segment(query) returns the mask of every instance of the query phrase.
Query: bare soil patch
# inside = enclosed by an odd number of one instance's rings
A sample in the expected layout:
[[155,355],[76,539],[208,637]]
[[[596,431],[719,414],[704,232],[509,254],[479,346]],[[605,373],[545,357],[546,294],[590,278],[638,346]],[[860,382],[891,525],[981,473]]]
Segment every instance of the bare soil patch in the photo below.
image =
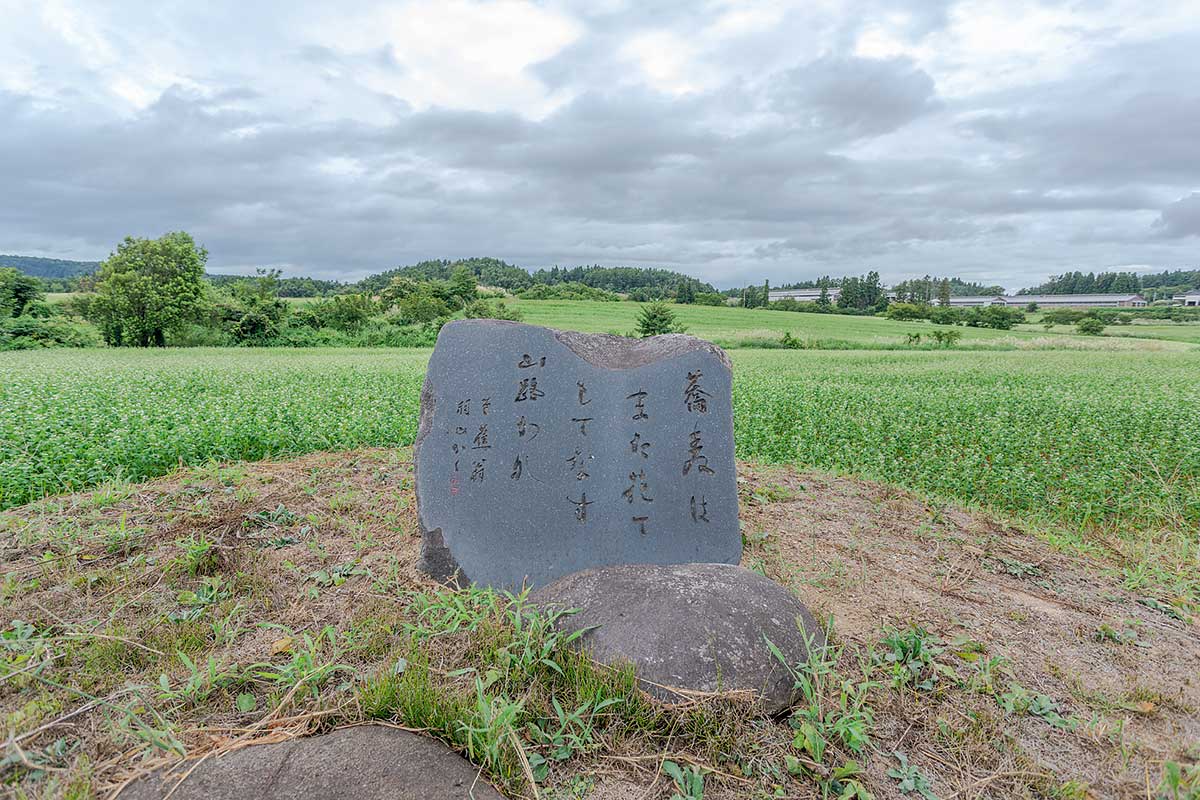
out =
[[[943,504],[931,505],[895,487],[786,469],[742,466],[750,498],[741,509],[751,547],[743,557],[792,589],[817,614],[832,617],[836,636],[864,647],[879,641],[885,629],[917,624],[948,642],[968,640],[979,647],[959,645],[974,660],[948,659],[964,675],[988,657],[1004,656],[1016,684],[1055,700],[1061,717],[1074,716],[1081,724],[1069,732],[1033,715],[1005,714],[993,698],[956,689],[932,693],[884,692],[876,723],[880,748],[903,750],[934,779],[940,796],[1019,795],[1044,785],[1037,775],[1048,774],[1060,783],[1075,781],[1090,795],[1144,797],[1157,783],[1163,760],[1194,761],[1200,734],[1200,627],[1144,605],[1139,595],[1123,589],[1114,566],[1066,554],[1023,532],[973,512]],[[872,787],[880,797],[889,795],[882,779]],[[881,778],[884,764],[872,763],[874,776]]]

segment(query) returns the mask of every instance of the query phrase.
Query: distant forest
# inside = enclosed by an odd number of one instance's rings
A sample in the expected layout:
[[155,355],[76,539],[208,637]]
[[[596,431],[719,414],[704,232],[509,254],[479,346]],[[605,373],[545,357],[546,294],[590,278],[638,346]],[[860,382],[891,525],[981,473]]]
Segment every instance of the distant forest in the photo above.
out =
[[1151,300],[1169,297],[1174,293],[1200,288],[1200,270],[1173,270],[1141,275],[1130,272],[1120,272],[1084,273],[1077,271],[1054,276],[1041,285],[1020,290],[1019,294],[1077,294],[1100,293],[1128,293],[1141,292]]
[[548,270],[540,269],[532,274],[522,268],[494,258],[472,258],[458,261],[440,260],[427,261],[411,266],[397,268],[364,279],[357,284],[360,291],[378,291],[388,285],[392,278],[399,277],[421,280],[448,280],[455,268],[464,267],[470,269],[481,285],[501,288],[514,292],[525,290],[537,285],[552,285],[575,283],[598,289],[621,293],[645,292],[648,296],[644,299],[655,299],[676,293],[682,287],[689,287],[693,293],[716,292],[711,285],[681,273],[663,269],[649,268],[586,266],[563,268],[556,266]]
[[[278,277],[277,282],[277,297],[325,297],[350,292],[352,286],[338,281],[317,279],[306,277]],[[214,286],[226,288],[231,287],[247,279],[246,275],[208,274],[205,276]]]
[[[649,268],[586,266],[563,268],[540,269],[533,273],[498,259],[484,257],[458,260],[430,260],[377,273],[356,282],[346,282],[305,277],[278,277],[277,292],[279,297],[324,297],[362,292],[377,293],[389,285],[393,278],[400,277],[421,281],[448,280],[456,268],[467,267],[481,285],[502,288],[514,293],[540,285],[577,284],[611,292],[630,293],[638,300],[652,300],[672,296],[716,292],[711,285],[681,273],[663,269]],[[86,288],[79,281],[97,270],[100,262],[83,262],[20,256],[0,256],[0,266],[11,266],[26,274],[41,278],[47,292],[69,292]],[[228,288],[245,279],[244,275],[206,274],[207,279],[217,287]]]
[[14,255],[0,255],[0,267],[12,267],[25,274],[44,279],[69,279],[92,273],[99,267],[99,263]]
[[[944,278],[927,275],[923,277],[905,280],[890,288],[902,297],[928,302],[936,298],[941,284],[948,279],[951,296],[976,296],[996,294],[1004,294],[1005,290],[1000,286],[965,281],[956,277]],[[781,290],[802,289],[812,289],[841,287],[846,278],[835,278],[828,275],[815,280],[784,284],[773,288]]]
[[[418,280],[448,280],[456,267],[467,267],[482,286],[498,287],[516,293],[539,285],[578,284],[605,291],[629,294],[635,300],[643,301],[716,292],[712,285],[679,272],[656,268],[581,266],[530,271],[499,259],[484,257],[455,260],[430,260],[381,272],[352,283],[306,277],[279,277],[278,297],[325,297],[360,292],[379,293],[397,276]],[[1169,298],[1172,294],[1200,288],[1200,270],[1172,270],[1142,275],[1131,272],[1072,272],[1056,275],[1040,285],[1020,290],[1018,294],[1064,294],[1142,292],[1150,300]],[[69,292],[87,288],[86,277],[97,270],[100,263],[14,255],[0,255],[0,267],[11,267],[42,280],[46,292]],[[1004,287],[963,280],[957,277],[943,278],[928,275],[899,282],[890,288],[902,298],[928,302],[936,298],[947,280],[951,296],[1004,294]],[[824,276],[816,279],[781,284],[770,288],[785,290],[842,287],[847,277]],[[210,274],[206,277],[217,287],[229,287],[246,277],[241,275]],[[728,297],[739,297],[747,290],[737,287],[720,293]]]

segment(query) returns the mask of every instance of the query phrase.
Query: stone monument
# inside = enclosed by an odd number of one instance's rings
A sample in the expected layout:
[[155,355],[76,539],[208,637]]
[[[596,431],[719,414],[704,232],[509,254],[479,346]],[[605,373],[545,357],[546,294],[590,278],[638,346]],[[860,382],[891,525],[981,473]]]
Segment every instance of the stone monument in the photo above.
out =
[[465,320],[448,323],[441,331],[427,370],[415,449],[416,495],[422,537],[422,569],[440,580],[512,590],[545,584],[569,573],[610,564],[738,563],[741,551],[733,441],[730,360],[718,346],[687,335],[670,335],[641,339],[560,331],[499,320]]

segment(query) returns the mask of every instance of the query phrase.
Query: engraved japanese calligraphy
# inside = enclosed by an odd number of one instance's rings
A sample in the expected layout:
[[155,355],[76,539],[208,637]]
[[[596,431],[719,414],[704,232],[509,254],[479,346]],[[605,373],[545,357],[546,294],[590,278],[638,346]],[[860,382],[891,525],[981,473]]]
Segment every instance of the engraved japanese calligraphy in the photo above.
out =
[[677,335],[639,340],[564,332],[496,320],[465,320],[445,325],[427,371],[416,450],[418,511],[423,538],[422,569],[441,579],[513,590],[593,566],[621,563],[737,562],[740,552],[732,431],[730,362],[718,347],[692,337]]

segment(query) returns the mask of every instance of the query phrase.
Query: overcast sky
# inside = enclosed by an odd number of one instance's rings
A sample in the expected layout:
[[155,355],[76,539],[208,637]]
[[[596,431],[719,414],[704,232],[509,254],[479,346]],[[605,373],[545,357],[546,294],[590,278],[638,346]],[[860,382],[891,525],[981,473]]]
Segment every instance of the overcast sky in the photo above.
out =
[[92,260],[105,257],[122,237],[186,229],[210,250],[210,272],[279,265],[286,273],[348,279],[428,258],[492,255],[528,267],[593,263],[673,267],[726,287],[879,270],[888,282],[929,271],[1023,287],[1065,270],[1200,268],[1200,0],[1089,2],[810,0],[794,3],[631,0],[373,3],[0,1],[0,252]]

